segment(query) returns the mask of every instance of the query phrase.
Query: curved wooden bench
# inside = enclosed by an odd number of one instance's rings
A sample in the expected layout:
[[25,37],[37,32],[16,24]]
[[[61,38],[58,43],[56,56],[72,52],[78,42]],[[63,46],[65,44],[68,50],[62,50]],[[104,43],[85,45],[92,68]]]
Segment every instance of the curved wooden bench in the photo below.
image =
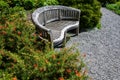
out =
[[80,15],[80,10],[78,9],[73,8],[64,6],[44,6],[46,7],[42,7],[35,10],[32,14],[32,20],[36,27],[36,31],[39,35],[40,33],[39,37],[44,40],[46,40],[50,42],[51,42],[52,46],[57,46],[62,44],[64,47],[65,43],[63,42],[66,42],[66,32],[70,30],[74,29],[76,34],[78,35],[79,31]]

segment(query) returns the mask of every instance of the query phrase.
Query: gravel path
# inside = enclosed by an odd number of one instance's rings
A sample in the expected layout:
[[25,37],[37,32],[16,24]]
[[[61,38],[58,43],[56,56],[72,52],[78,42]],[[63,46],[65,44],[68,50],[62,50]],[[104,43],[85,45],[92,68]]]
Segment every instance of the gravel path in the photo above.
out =
[[76,48],[80,50],[81,53],[85,53],[87,54],[86,59],[87,63],[88,61],[89,74],[93,79],[94,80],[120,80],[120,16],[119,16],[115,14],[111,11],[107,10],[106,8],[102,8],[101,10],[103,15],[101,20],[102,26],[103,27],[99,30],[94,30],[87,32],[83,32],[79,34],[79,36],[72,37],[67,43],[66,46],[70,46],[76,44],[78,44]]

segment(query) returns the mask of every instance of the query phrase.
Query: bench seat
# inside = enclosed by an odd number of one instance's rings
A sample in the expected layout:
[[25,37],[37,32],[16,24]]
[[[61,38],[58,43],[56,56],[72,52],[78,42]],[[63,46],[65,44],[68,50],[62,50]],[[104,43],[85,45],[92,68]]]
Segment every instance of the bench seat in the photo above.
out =
[[61,44],[63,39],[64,39],[65,35],[64,34],[62,34],[70,30],[75,29],[78,27],[79,23],[79,21],[65,20],[61,20],[59,21],[55,21],[48,23],[47,23],[45,27],[51,30],[52,32],[54,45],[56,45]]

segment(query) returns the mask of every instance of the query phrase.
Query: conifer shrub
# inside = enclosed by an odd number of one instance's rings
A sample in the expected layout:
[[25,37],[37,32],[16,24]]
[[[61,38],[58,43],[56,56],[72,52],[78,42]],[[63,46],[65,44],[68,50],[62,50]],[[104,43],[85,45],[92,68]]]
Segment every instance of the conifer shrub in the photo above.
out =
[[[29,22],[25,22],[25,20],[21,20],[18,19],[15,21],[5,23],[7,24],[5,25],[1,24],[0,27],[0,68],[0,77],[1,79],[12,80],[53,80],[68,80],[66,79],[75,80],[86,80],[89,78],[87,73],[87,69],[85,64],[83,60],[83,56],[72,48],[66,49],[68,48],[62,49],[59,50],[61,51],[55,51],[48,48],[50,47],[46,47],[43,51],[39,46],[41,45],[41,42],[37,42],[36,40],[37,36],[36,34],[31,34],[34,32],[33,28],[34,26]],[[20,21],[19,22],[20,23],[16,23],[16,21]]]
[[[85,68],[85,64],[84,64],[82,56],[78,53],[72,52],[72,49],[64,49],[59,52],[54,51],[50,50],[49,52],[49,50],[45,52],[44,53],[38,50],[37,51],[33,49],[28,48],[26,49],[30,50],[30,54],[29,52],[20,51],[19,53],[13,53],[7,50],[1,49],[0,50],[0,61],[1,59],[0,68],[1,73],[0,77],[3,78],[7,78],[7,77],[11,80],[15,78],[17,80],[51,80],[68,80],[66,79],[75,80],[85,80],[89,79],[87,72],[87,69]],[[78,59],[77,55],[78,56],[79,54],[79,59]]]
[[0,3],[0,23],[5,23],[5,22],[4,18],[5,20],[5,16],[8,12],[9,4],[8,6],[7,2],[1,0]]
[[[40,47],[44,44],[37,39],[39,34],[38,35],[34,33],[35,31],[35,27],[32,23],[31,21],[27,20],[26,10],[25,10],[19,6],[15,6],[10,8],[7,8],[8,4],[8,2],[6,6],[5,6],[1,13],[3,15],[0,15],[1,19],[3,19],[4,23],[2,22],[0,22],[0,80],[85,80],[89,79],[87,72],[86,66],[84,62],[83,55],[79,55],[81,54],[79,52],[74,50],[74,48],[68,48],[62,49],[59,51],[55,51],[46,46],[44,47],[46,48],[42,48]],[[2,13],[5,13],[6,11],[6,16]],[[3,18],[4,15],[4,20]]]
[[[1,79],[14,80],[52,80],[59,80],[63,79],[64,80],[68,79],[73,80],[85,80],[89,78],[88,76],[86,67],[83,61],[83,57],[80,53],[76,51],[72,48],[66,49],[68,48],[62,49],[59,51],[55,51],[48,48],[50,47],[45,48],[45,50],[41,50],[40,46],[38,49],[38,46],[42,45],[38,43],[40,42],[36,42],[36,39],[37,35],[35,34],[31,34],[34,32],[33,27],[34,27],[29,21],[25,22],[25,20],[22,20],[19,18],[15,21],[7,22],[6,25],[1,24],[0,27],[0,62],[0,77]],[[16,23],[16,21],[20,21],[18,22],[20,23]]]

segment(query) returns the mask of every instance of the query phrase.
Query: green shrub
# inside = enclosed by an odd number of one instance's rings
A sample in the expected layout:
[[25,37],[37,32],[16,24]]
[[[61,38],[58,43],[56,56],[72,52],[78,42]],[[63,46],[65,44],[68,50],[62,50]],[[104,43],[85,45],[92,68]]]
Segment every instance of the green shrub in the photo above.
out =
[[9,4],[8,6],[7,2],[1,0],[0,3],[0,11],[5,10],[3,9],[9,8]]
[[[26,11],[21,6],[15,5],[14,7],[8,8],[9,5],[3,1],[4,4],[6,4],[5,6],[1,4],[4,8],[5,9],[1,8],[0,9],[2,9],[0,17],[4,22],[0,22],[0,80],[86,80],[89,78],[87,74],[86,66],[83,61],[83,56],[81,55],[79,55],[79,53],[71,48],[69,49],[62,49],[59,51],[54,51],[45,46],[45,48],[40,47],[44,45],[42,42],[38,41],[37,36],[39,35],[34,34],[35,31],[34,26],[31,21],[28,21],[26,15]],[[11,0],[7,0],[9,1]]]
[[56,0],[46,0],[46,2],[45,0],[43,4],[46,5],[54,5],[58,4],[58,1]]
[[118,2],[120,0],[98,0],[101,4],[102,6],[106,6],[106,4],[109,4]]
[[[24,20],[19,20],[17,19],[16,21],[12,22],[8,22],[3,26],[2,24],[0,27],[1,28],[0,31],[0,44],[1,42],[0,48],[2,48],[8,50],[12,52],[16,52],[23,48],[25,46],[29,46],[30,47],[32,43],[29,41],[35,39],[31,36],[29,35],[32,34],[32,28],[30,28],[30,25],[28,26],[25,25],[31,22],[25,22]],[[30,32],[26,32],[26,30],[28,31]],[[24,23],[22,22],[24,21]],[[24,25],[24,29],[23,27]],[[17,23],[18,22],[20,23]]]
[[120,10],[120,1],[116,3],[117,5],[117,9]]
[[120,15],[120,2],[118,2],[114,4],[107,4],[106,7],[111,10],[112,10],[116,13]]
[[65,0],[67,1],[63,0],[58,0],[59,4],[69,6],[75,4],[76,0]]
[[[85,69],[86,68],[84,62],[81,54],[80,56],[78,52],[71,52],[75,50],[71,49],[62,49],[58,52],[52,50],[48,48],[49,49],[44,50],[44,53],[42,50],[38,49],[38,45],[40,46],[36,40],[36,35],[31,33],[35,32],[34,31],[33,26],[30,22],[23,20],[20,19],[22,18],[18,18],[17,20],[5,23],[7,24],[5,25],[1,25],[0,28],[0,69],[0,74],[2,74],[1,79],[14,80],[36,80],[40,79],[43,80],[58,80],[62,79],[67,80],[65,79],[76,80],[85,80],[89,78]],[[79,59],[77,59],[78,57],[79,55]],[[18,21],[19,23],[15,22]],[[32,34],[33,36],[30,35]]]
[[25,0],[23,3],[25,9],[28,10],[32,9],[34,6],[34,2],[30,0]]
[[[29,21],[22,20],[18,18],[17,20],[11,22],[7,22],[6,26],[1,25],[0,28],[0,50],[0,69],[1,73],[0,74],[5,75],[1,77],[4,79],[11,80],[15,79],[16,80],[18,79],[23,80],[39,80],[37,79],[46,80],[58,80],[62,79],[79,80],[84,80],[88,79],[85,68],[85,64],[83,63],[83,59],[79,53],[77,52],[71,52],[75,50],[71,49],[61,49],[61,51],[60,52],[56,52],[52,50],[48,49],[44,50],[44,52],[41,51],[43,50],[38,49],[36,43],[36,38],[34,33],[33,35],[35,36],[31,36],[32,32],[34,31],[32,27],[33,25],[28,22]],[[80,56],[79,59],[77,59],[78,57],[76,56]],[[15,22],[18,21],[19,23]]]
[[11,7],[16,7],[14,6],[24,7],[24,9],[28,10],[32,10],[31,9],[43,6],[50,5],[54,5],[58,4],[58,1],[56,0],[3,0]]
[[80,1],[76,0],[69,0],[65,1],[63,0],[59,0],[59,3],[64,5],[71,6],[77,8],[79,8],[81,11],[80,26],[80,31],[87,30],[85,29],[90,29],[96,27],[97,24],[99,24],[101,16],[100,7],[101,9],[100,3],[96,0],[78,0]]
[[118,6],[115,4],[110,4],[106,5],[106,7],[112,10],[115,10],[115,6]]
[[4,71],[0,70],[0,80],[12,80],[12,75],[6,71]]
[[72,52],[72,49],[64,49],[59,52],[52,51],[48,51],[43,53],[39,51],[35,51],[34,49],[27,48],[29,49],[31,53],[25,53],[24,51],[20,53],[12,53],[9,51],[5,51],[7,50],[0,49],[1,55],[0,53],[1,59],[0,57],[1,62],[1,66],[0,69],[5,75],[3,76],[7,77],[8,74],[6,73],[5,72],[5,71],[9,73],[9,76],[8,77],[16,78],[22,80],[55,80],[68,80],[66,79],[73,80],[86,80],[90,77],[87,76],[87,70],[85,68],[85,64],[83,63],[83,59],[81,55],[78,60],[77,57],[80,54],[78,53]]
[[24,17],[23,16],[25,17],[25,12],[24,8],[16,6],[17,7],[9,8],[5,8],[2,10],[0,12],[1,16],[0,14],[0,19],[1,23],[0,21],[1,24],[5,24],[7,22],[5,21],[10,21],[11,19],[11,22],[14,18],[14,20],[20,17]]
[[23,8],[28,10],[29,8],[29,10],[33,8],[34,8],[35,4],[36,1],[34,0],[5,0],[9,5],[11,7],[19,6],[20,7],[25,7]]
[[9,11],[9,9],[8,11],[9,5],[7,4],[8,3],[4,1],[0,1],[0,23],[5,23],[5,19],[4,21],[5,17],[5,15],[7,15]]

